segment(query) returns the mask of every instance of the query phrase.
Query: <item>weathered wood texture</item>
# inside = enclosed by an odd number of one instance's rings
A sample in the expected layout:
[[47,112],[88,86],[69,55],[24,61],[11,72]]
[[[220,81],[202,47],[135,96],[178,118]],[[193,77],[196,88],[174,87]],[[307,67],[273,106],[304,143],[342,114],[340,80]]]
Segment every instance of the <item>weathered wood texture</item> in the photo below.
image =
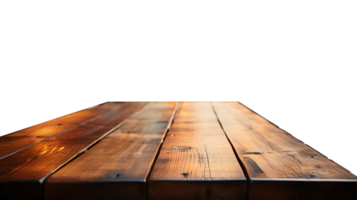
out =
[[104,138],[92,148],[48,178],[44,184],[45,199],[57,200],[69,199],[146,199],[146,180],[167,128],[170,124],[170,120],[176,107],[176,103],[151,103],[142,110],[132,117],[113,132]]
[[284,199],[357,199],[357,177],[337,164],[292,136],[239,103],[212,103],[225,132],[230,140],[243,165],[246,170],[250,180],[249,191],[249,199],[256,200],[273,199],[275,200]]
[[40,138],[24,137],[14,137],[2,136],[4,137],[0,137],[0,160],[17,152],[25,148],[43,140],[44,140],[44,138]]
[[42,181],[47,177],[74,158],[82,153],[112,129],[143,107],[147,103],[129,103],[121,106],[74,128],[62,134],[46,139],[27,148],[17,153],[0,160],[0,199],[42,199]]
[[121,107],[125,103],[119,103],[109,102],[85,109],[68,115],[45,122],[13,133],[8,134],[4,136],[0,137],[0,159],[15,153],[27,147],[36,143],[52,136],[60,134],[70,130],[82,124],[114,109]]
[[246,199],[247,189],[247,183],[242,170],[232,148],[218,122],[215,114],[210,103],[188,103],[184,102],[180,107],[169,132],[164,142],[158,157],[155,163],[149,179],[148,190],[148,195],[149,199]]

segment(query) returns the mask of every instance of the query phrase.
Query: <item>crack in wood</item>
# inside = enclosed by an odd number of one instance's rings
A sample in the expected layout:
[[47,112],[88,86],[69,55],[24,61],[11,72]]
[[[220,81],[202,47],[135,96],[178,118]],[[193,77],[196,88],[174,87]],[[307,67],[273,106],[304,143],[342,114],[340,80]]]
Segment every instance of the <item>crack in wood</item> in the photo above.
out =
[[208,167],[210,175],[210,179],[211,177],[211,171],[210,166],[208,153],[206,144],[205,143],[205,148],[207,159]]

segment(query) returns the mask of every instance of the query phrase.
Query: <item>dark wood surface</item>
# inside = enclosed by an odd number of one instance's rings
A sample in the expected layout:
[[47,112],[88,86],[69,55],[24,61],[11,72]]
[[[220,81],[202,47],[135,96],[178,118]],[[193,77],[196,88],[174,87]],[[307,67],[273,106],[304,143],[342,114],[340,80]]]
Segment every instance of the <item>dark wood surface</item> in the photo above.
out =
[[[42,189],[42,182],[51,174],[74,158],[82,153],[112,129],[132,115],[136,112],[144,107],[146,103],[129,103],[121,106],[94,119],[60,135],[46,139],[27,148],[17,153],[0,160],[0,199],[42,199],[43,192]],[[23,191],[21,192],[14,192],[16,191]]]
[[266,200],[305,199],[309,200],[326,199],[357,199],[357,177],[342,167],[238,102],[186,102],[182,103],[170,102],[117,102],[108,102],[0,137],[0,200],[13,199],[158,199],[231,199]]
[[82,124],[114,109],[118,108],[125,103],[119,103],[109,102],[85,109],[71,114],[48,121],[16,132],[8,134],[4,136],[0,137],[0,159],[15,153],[18,151],[36,143],[52,136],[60,134],[70,130]]
[[146,199],[146,181],[147,177],[160,145],[175,109],[177,103],[151,103],[131,118],[85,153],[61,169],[46,180],[44,185],[45,199],[139,199]]
[[242,163],[247,172],[250,181],[249,190],[249,199],[337,199],[357,199],[357,177],[337,164],[278,127],[239,103],[213,103],[214,108],[223,127]]
[[215,114],[210,103],[188,103],[186,102],[181,105],[170,130],[163,144],[150,176],[148,186],[148,195],[149,199],[246,199],[247,189],[247,183],[242,170],[230,145],[225,135],[218,122]]

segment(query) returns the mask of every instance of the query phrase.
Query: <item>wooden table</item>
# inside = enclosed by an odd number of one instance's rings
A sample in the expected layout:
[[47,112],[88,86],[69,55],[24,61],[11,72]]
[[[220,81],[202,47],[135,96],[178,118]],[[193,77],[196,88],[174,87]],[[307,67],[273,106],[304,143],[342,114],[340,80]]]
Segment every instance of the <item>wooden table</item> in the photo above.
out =
[[275,200],[284,199],[357,199],[357,177],[339,165],[240,103],[236,102],[108,102],[0,137],[0,199],[137,199],[247,199],[258,200],[271,199]]

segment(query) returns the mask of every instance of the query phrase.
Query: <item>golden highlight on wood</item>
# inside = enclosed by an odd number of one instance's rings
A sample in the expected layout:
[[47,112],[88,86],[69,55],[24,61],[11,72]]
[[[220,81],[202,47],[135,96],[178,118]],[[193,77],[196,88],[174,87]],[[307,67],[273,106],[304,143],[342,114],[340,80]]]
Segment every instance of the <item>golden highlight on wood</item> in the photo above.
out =
[[82,198],[89,199],[102,199],[104,194],[106,199],[146,199],[145,187],[146,179],[159,147],[163,136],[175,107],[174,103],[149,103],[148,105],[131,117],[117,129],[104,138],[97,144],[87,152],[61,169],[50,177],[45,182],[45,199],[78,199]]
[[138,200],[179,199],[223,199],[266,200],[305,199],[309,200],[330,199],[357,199],[357,177],[339,165],[238,102],[107,102],[0,137],[0,199],[48,200],[53,199],[134,199]]

